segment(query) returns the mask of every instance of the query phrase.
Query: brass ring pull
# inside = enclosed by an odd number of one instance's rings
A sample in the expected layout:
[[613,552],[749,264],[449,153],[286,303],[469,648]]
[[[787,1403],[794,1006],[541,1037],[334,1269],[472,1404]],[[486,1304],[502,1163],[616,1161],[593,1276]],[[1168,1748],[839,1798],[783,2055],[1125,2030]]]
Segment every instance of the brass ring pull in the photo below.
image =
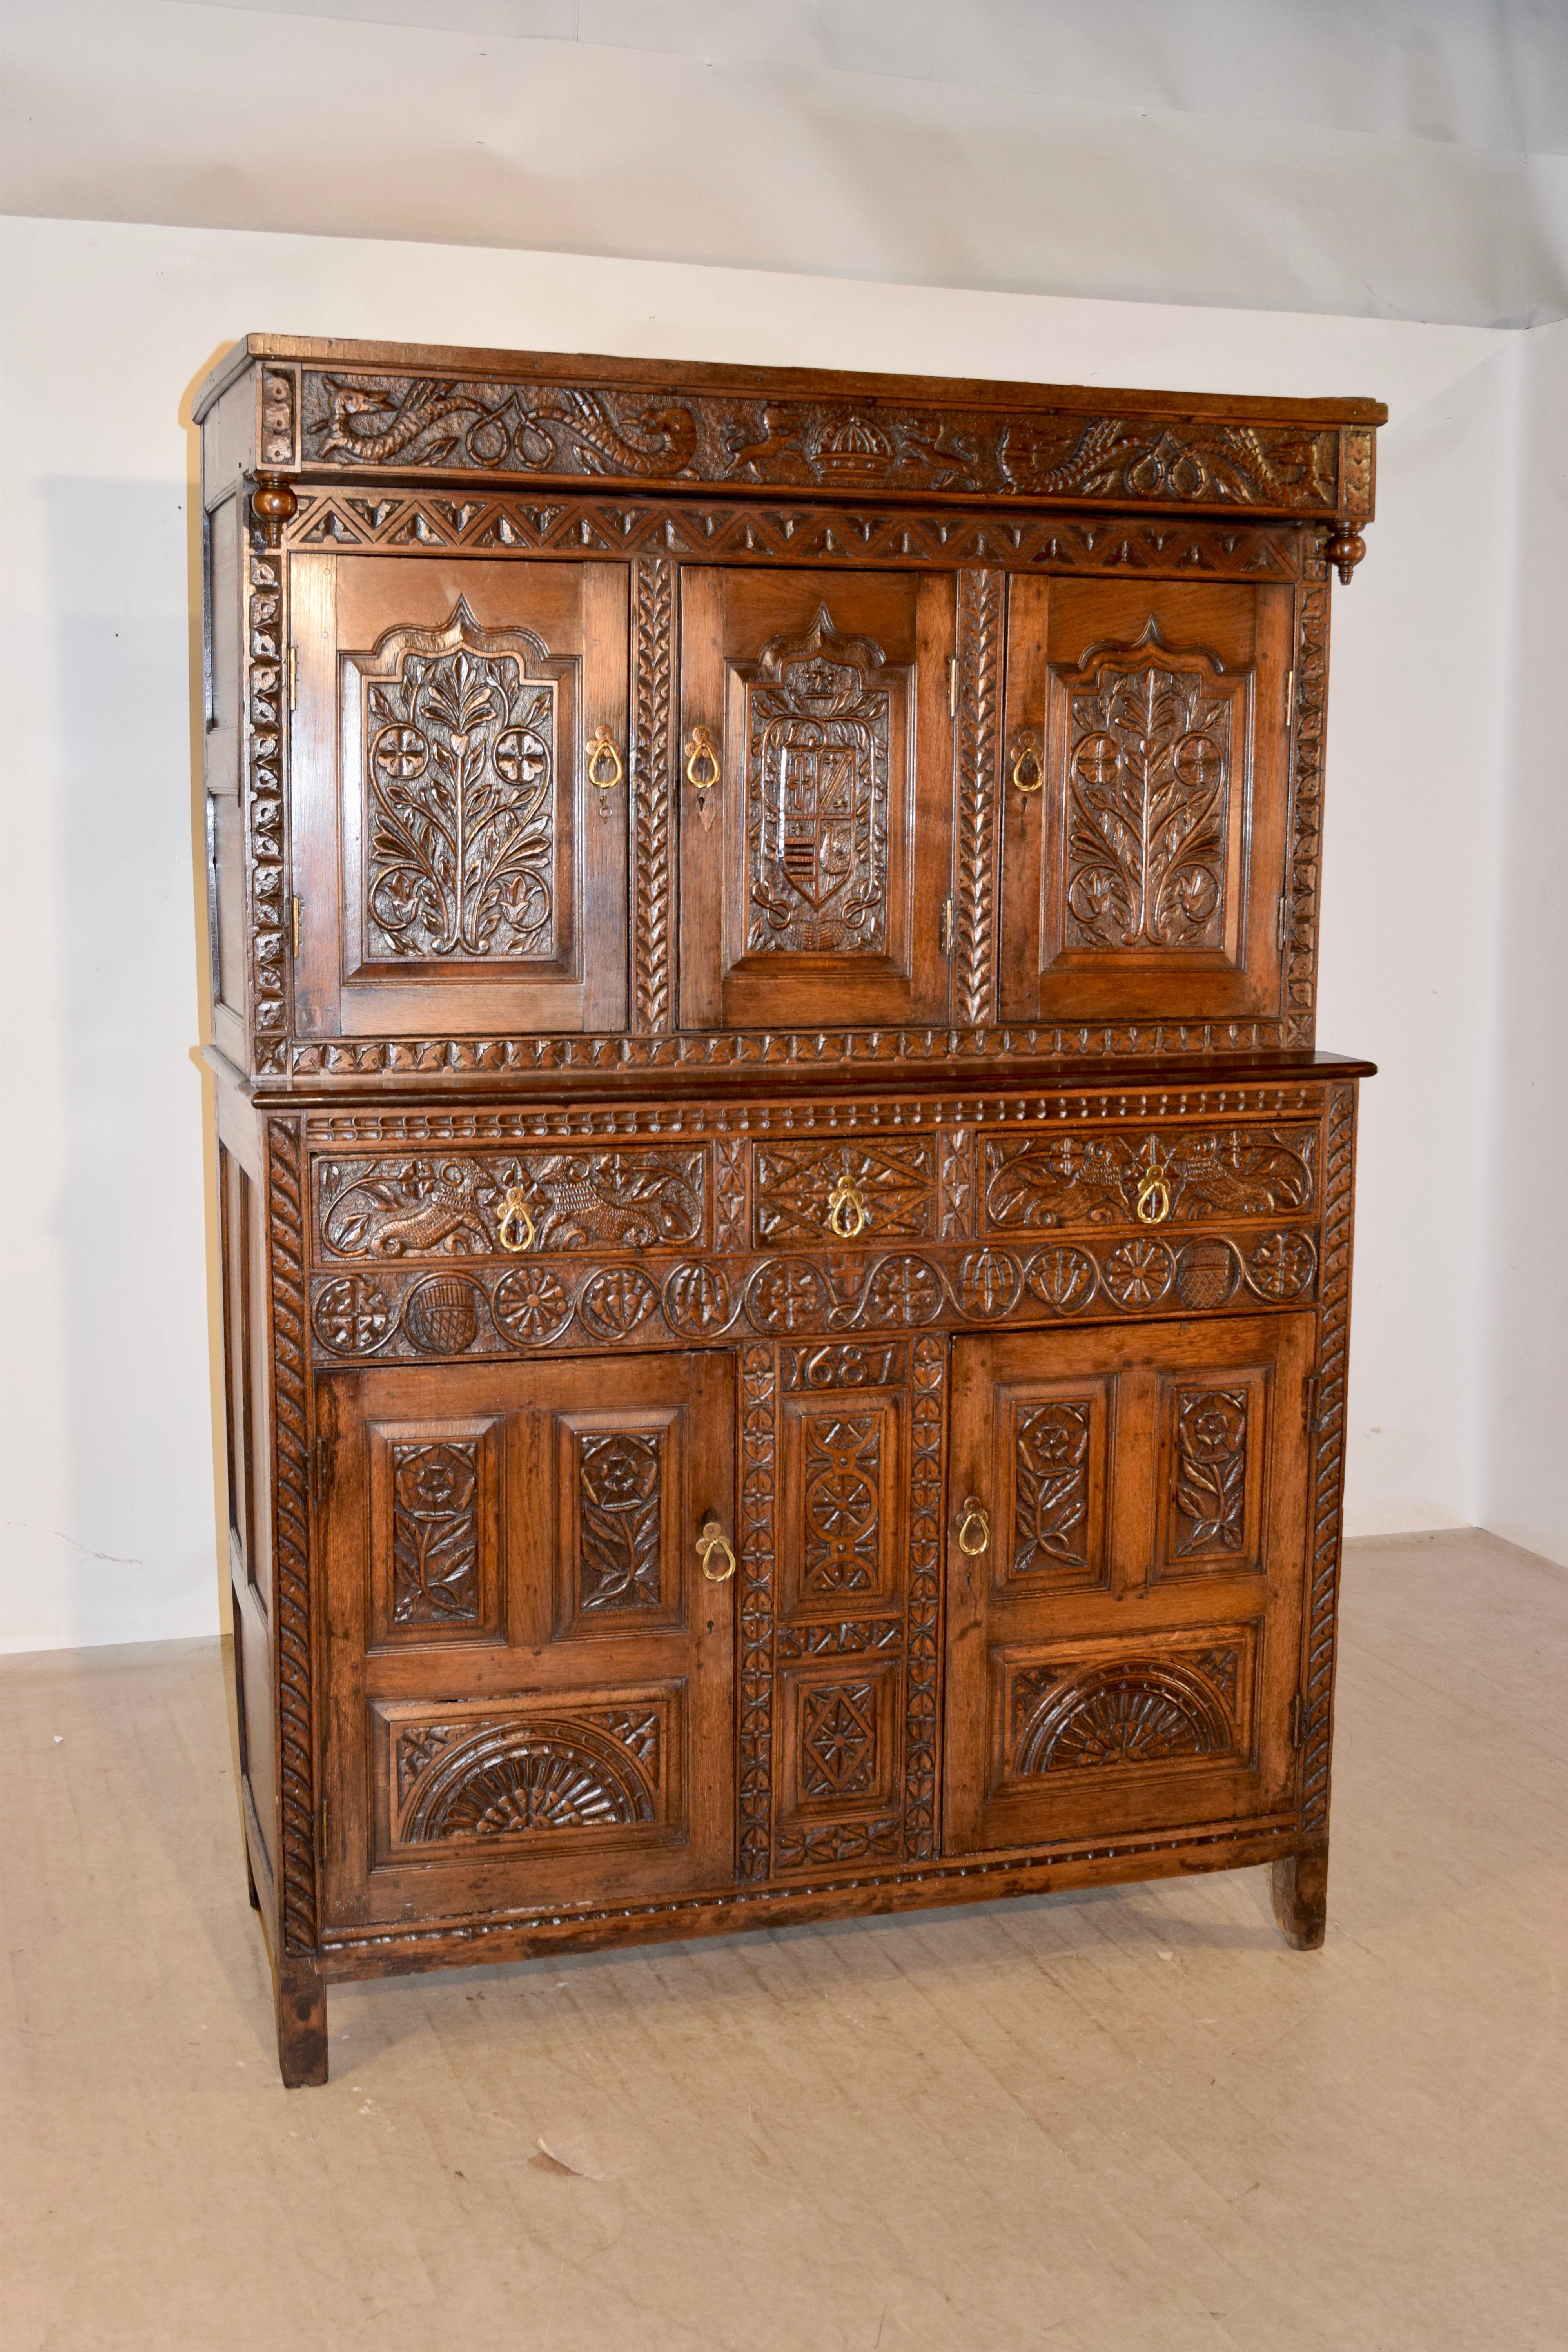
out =
[[971,1494],[964,1502],[957,1535],[958,1549],[965,1557],[978,1557],[988,1549],[991,1532],[989,1515],[982,1499]]
[[846,1175],[841,1178],[829,1197],[827,1214],[828,1228],[837,1237],[845,1240],[855,1238],[869,1225],[870,1216],[864,1197],[856,1184]]
[[[513,1254],[523,1254],[533,1246],[537,1237],[537,1230],[529,1210],[523,1190],[512,1186],[504,1195],[498,1224],[498,1239],[502,1248]],[[511,1237],[520,1231],[521,1238]]]
[[1011,777],[1013,784],[1021,794],[1031,795],[1040,791],[1045,780],[1039,737],[1033,730],[1024,729],[1019,731],[1014,741]]
[[[710,1516],[695,1538],[703,1575],[710,1581],[721,1584],[733,1575],[737,1565],[735,1554],[717,1520]],[[716,1571],[709,1563],[714,1551],[721,1553],[726,1564]]]
[[706,726],[698,725],[686,743],[686,778],[695,792],[705,794],[721,783],[721,765],[711,734]]
[[1168,1179],[1169,1159],[1163,1164],[1159,1161],[1156,1144],[1152,1138],[1147,1149],[1148,1166],[1141,1174],[1135,1206],[1138,1220],[1146,1224],[1159,1224],[1170,1216],[1173,1202],[1172,1192]]
[[[620,753],[606,725],[600,724],[587,746],[585,752],[585,769],[588,782],[599,791],[611,791],[622,782],[625,772]],[[607,761],[608,772],[603,772]]]

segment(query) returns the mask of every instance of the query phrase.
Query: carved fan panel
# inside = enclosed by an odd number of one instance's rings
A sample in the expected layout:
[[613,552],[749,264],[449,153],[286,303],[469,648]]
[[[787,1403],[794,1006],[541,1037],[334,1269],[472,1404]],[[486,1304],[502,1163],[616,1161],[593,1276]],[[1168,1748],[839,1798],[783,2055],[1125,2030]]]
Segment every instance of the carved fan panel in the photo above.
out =
[[497,1717],[468,1706],[432,1716],[399,1706],[384,1711],[386,1795],[393,1847],[500,1842],[548,1845],[586,1832],[602,1837],[662,1832],[669,1819],[670,1700],[661,1696],[606,1706],[559,1702]]
[[751,953],[884,954],[888,952],[890,686],[881,678],[884,652],[869,639],[838,636],[825,605],[805,636],[775,639],[766,646],[747,686],[746,949]]
[[405,632],[388,675],[362,675],[364,822],[364,945],[371,961],[547,961],[558,953],[563,909],[556,905],[556,856],[563,741],[558,688],[543,642],[526,631],[487,634],[460,600],[444,632]]
[[1013,1656],[1003,1675],[1003,1778],[1014,1781],[1196,1762],[1234,1760],[1247,1745],[1253,1638],[1247,1628],[1182,1636],[1148,1649],[1097,1643],[1092,1654]]

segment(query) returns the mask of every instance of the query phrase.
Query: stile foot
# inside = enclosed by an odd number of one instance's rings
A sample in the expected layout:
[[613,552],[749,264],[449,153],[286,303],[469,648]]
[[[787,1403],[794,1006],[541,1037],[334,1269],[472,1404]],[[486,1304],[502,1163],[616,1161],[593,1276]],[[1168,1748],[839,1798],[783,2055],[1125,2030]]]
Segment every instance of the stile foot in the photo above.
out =
[[274,1979],[279,2071],[286,2088],[324,2085],[329,2076],[325,1981],[311,1963],[290,1959],[280,1962]]
[[1315,1949],[1322,1946],[1325,1937],[1328,1849],[1325,1845],[1274,1862],[1271,1867],[1271,1898],[1276,1923],[1288,1944],[1294,1949]]

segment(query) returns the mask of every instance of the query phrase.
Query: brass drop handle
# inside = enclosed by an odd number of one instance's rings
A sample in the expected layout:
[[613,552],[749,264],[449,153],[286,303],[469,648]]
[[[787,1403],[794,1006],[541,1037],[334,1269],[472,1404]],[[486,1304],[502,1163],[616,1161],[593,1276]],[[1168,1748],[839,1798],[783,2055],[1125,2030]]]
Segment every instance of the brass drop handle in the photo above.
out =
[[957,1533],[958,1549],[965,1557],[977,1557],[988,1549],[991,1529],[988,1511],[980,1497],[971,1495],[965,1500]]
[[512,1186],[505,1192],[498,1223],[498,1239],[501,1247],[513,1254],[524,1254],[535,1244],[537,1230],[529,1210],[523,1190]]
[[[703,1575],[710,1581],[721,1584],[733,1575],[737,1565],[736,1557],[726,1536],[716,1519],[710,1516],[699,1531],[696,1543]],[[715,1551],[721,1554],[725,1564],[716,1570],[710,1563]]]
[[857,1237],[870,1223],[870,1214],[862,1193],[848,1175],[841,1177],[829,1197],[827,1214],[828,1228],[836,1236],[846,1240]]
[[600,724],[585,748],[585,768],[588,782],[603,793],[613,790],[623,781],[625,771],[622,758],[607,726]]
[[1023,729],[1015,739],[1012,756],[1011,780],[1014,786],[1021,794],[1031,795],[1040,791],[1044,781],[1044,770],[1039,736],[1032,730]]
[[685,745],[687,781],[697,793],[704,794],[718,786],[721,779],[721,764],[711,733],[706,726],[697,725]]
[[1147,1166],[1141,1174],[1135,1206],[1138,1220],[1146,1224],[1157,1224],[1165,1221],[1171,1213],[1173,1200],[1168,1176],[1169,1159],[1163,1165],[1159,1160],[1156,1144],[1152,1138],[1147,1149]]

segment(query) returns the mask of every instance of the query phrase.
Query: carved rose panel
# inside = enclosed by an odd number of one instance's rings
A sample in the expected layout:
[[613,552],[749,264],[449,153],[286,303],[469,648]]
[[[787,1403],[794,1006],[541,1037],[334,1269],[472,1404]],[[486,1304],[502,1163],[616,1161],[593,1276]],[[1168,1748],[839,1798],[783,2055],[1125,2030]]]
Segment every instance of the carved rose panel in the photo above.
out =
[[889,688],[876,679],[885,656],[870,640],[838,637],[825,606],[806,636],[774,640],[764,650],[747,688],[747,951],[753,953],[885,953],[887,947],[889,773]]
[[1183,1389],[1176,1395],[1174,1460],[1170,1545],[1174,1559],[1226,1552],[1240,1556],[1245,1549],[1249,1391],[1244,1388]]
[[479,1479],[477,1441],[430,1444],[395,1444],[391,1448],[393,1491],[393,1581],[391,1620],[395,1628],[479,1624]]
[[576,1439],[578,1557],[577,1605],[582,1613],[658,1610],[661,1609],[662,1523],[662,1433],[637,1433],[618,1430],[597,1434],[579,1434]]
[[1016,1577],[1048,1570],[1089,1569],[1089,1485],[1092,1404],[1089,1399],[1056,1400],[1017,1411],[1015,1423],[1014,1532],[1009,1573]]

